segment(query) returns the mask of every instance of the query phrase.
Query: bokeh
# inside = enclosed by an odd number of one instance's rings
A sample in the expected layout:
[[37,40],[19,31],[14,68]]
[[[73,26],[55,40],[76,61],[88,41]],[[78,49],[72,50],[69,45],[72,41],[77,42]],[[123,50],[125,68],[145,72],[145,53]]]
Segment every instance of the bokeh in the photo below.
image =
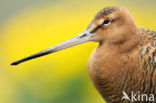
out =
[[84,30],[98,11],[104,7],[111,6],[122,6],[127,8],[133,15],[136,21],[136,25],[148,28],[152,30],[156,30],[156,5],[156,0],[1,0],[0,3],[0,59],[0,103],[104,103],[104,101],[93,86],[89,78],[86,68],[86,64],[90,54],[93,50],[98,44],[94,42],[86,43],[64,50],[55,53],[50,55],[32,60],[21,64],[17,66],[10,66],[10,63],[14,61],[52,46],[76,35]]

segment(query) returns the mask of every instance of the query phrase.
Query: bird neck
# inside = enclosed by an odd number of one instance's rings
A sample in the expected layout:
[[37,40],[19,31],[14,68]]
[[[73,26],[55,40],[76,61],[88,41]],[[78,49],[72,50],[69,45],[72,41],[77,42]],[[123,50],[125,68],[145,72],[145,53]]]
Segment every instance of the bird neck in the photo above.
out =
[[125,39],[126,38],[116,41],[110,43],[109,41],[109,43],[101,42],[100,41],[99,47],[105,48],[109,48],[107,49],[112,50],[116,52],[124,53],[129,52],[135,49],[136,47],[137,46],[138,46],[140,38],[139,40],[139,36],[137,32],[134,34],[134,33],[130,35],[132,36],[129,36],[129,37]]

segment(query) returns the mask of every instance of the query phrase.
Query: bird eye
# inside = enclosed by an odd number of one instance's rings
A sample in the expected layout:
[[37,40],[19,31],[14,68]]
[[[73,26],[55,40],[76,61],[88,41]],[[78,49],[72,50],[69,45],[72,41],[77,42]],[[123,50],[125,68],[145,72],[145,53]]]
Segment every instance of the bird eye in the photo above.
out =
[[109,25],[110,23],[111,22],[107,19],[105,19],[103,23],[105,24],[103,25]]

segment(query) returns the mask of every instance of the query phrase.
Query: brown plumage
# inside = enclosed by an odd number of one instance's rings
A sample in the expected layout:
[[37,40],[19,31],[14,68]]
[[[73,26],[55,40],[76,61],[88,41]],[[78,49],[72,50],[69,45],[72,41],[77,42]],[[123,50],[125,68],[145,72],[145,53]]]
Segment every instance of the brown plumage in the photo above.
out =
[[[116,28],[114,27],[115,30],[112,30],[113,27],[102,28],[99,31],[104,38],[102,39],[105,41],[101,41],[99,45],[94,51],[90,57],[88,64],[88,71],[91,79],[97,89],[105,100],[109,103],[128,103],[125,101],[121,101],[123,95],[122,92],[123,91],[130,95],[131,92],[138,92],[138,91],[142,94],[155,94],[156,97],[156,32],[144,28],[138,27],[136,27],[132,17],[129,14],[125,9],[118,10],[117,8],[113,8],[116,10],[112,13],[106,15],[104,15],[109,17],[111,15],[120,17],[116,17],[119,19],[116,24]],[[104,10],[100,11],[98,15],[97,19],[101,16],[103,16],[103,12],[101,11],[105,11],[105,7]],[[105,34],[101,31],[105,30],[109,31]],[[108,7],[106,10],[110,11],[109,10]],[[112,11],[112,8],[109,9]],[[116,14],[114,13],[117,12]],[[103,17],[106,18],[108,17]]]
[[[133,18],[129,12],[125,8],[119,7],[107,7],[98,12],[94,19],[89,25],[86,30],[77,36],[59,44],[50,48],[15,62],[11,65],[16,65],[22,62],[41,56],[58,51],[59,50],[88,41],[94,41],[99,42],[98,46],[93,52],[90,57],[88,61],[87,68],[90,77],[94,85],[99,92],[107,103],[130,103],[130,100],[122,100],[123,95],[123,91],[127,93],[128,96],[130,96],[132,91],[135,93],[146,94],[154,94],[156,98],[156,32],[141,27],[137,27]],[[149,103],[146,101],[141,101],[137,103]]]
[[[88,71],[91,79],[93,83],[104,99],[109,103],[127,103],[129,102],[121,101],[122,97],[123,96],[122,91],[124,91],[130,95],[129,93],[134,92],[140,92],[140,94],[154,94],[156,97],[156,40],[155,42],[156,36],[156,32],[154,32],[144,28],[137,27],[137,33],[138,37],[130,37],[136,40],[135,44],[129,42],[132,42],[130,41],[126,41],[131,44],[127,45],[123,44],[125,43],[109,45],[101,43],[94,51],[90,57],[88,64]],[[125,46],[123,45],[127,46],[129,47],[123,47]]]

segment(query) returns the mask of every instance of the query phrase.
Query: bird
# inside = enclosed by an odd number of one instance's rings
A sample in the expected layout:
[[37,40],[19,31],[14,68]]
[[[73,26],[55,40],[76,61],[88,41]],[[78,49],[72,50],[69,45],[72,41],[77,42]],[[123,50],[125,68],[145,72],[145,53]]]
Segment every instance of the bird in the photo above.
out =
[[[58,44],[35,54],[31,55],[27,57],[11,63],[11,65],[17,65],[23,62],[52,53],[56,52],[63,49],[86,42],[98,42],[98,45],[91,54],[88,60],[87,65],[87,71],[91,80],[91,81],[104,100],[108,103],[155,103],[156,99],[151,97],[148,100],[152,101],[147,101],[146,97],[153,94],[156,98],[156,32],[152,30],[141,27],[136,26],[136,23],[132,15],[126,7],[112,6],[110,7],[106,7],[100,10],[95,16],[91,22],[83,32],[72,38]],[[141,98],[142,94],[148,94],[145,97]],[[132,94],[136,94],[135,97],[131,98]],[[126,99],[123,98],[130,98]]]

